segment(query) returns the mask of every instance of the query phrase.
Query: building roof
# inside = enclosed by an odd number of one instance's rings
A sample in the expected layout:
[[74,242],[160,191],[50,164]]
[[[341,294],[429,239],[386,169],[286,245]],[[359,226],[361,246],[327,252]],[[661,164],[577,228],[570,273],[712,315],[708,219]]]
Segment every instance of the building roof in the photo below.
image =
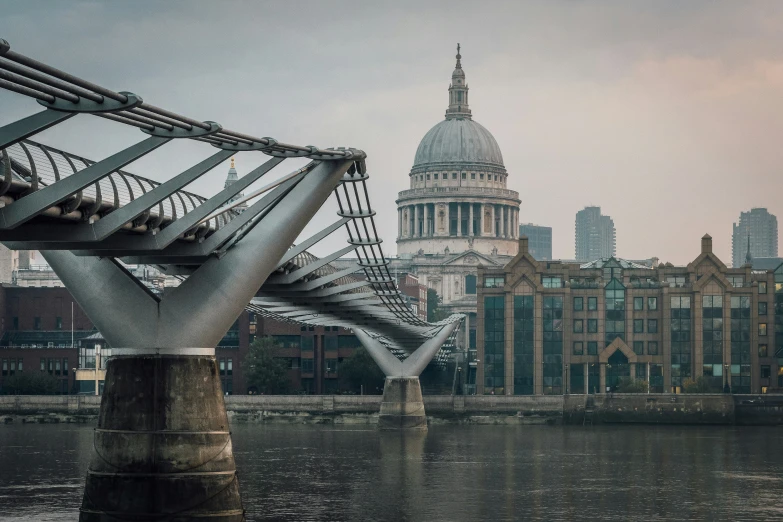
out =
[[641,263],[637,261],[626,260],[626,259],[610,257],[611,258],[602,258],[591,261],[587,263],[580,264],[580,269],[601,269],[605,267],[609,268],[612,265],[616,263],[614,267],[618,267],[624,269],[652,269],[652,259],[650,265]]

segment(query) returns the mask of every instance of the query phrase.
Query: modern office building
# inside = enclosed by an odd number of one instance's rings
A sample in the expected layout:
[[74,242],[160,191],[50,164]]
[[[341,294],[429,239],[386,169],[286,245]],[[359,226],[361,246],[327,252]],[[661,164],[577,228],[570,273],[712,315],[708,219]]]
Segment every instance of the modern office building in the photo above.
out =
[[519,225],[519,237],[526,236],[528,239],[529,249],[532,256],[538,260],[552,260],[552,228],[544,226],[537,225],[530,223]]
[[748,253],[749,251],[751,260],[755,258],[774,258],[778,256],[778,234],[777,219],[775,215],[769,213],[766,208],[754,208],[747,212],[741,212],[738,223],[733,223],[732,246],[732,263],[734,268],[739,268],[748,261]]
[[623,379],[647,381],[651,393],[681,392],[688,381],[699,379],[713,390],[737,393],[762,393],[783,388],[783,346],[783,265],[769,271],[757,271],[748,266],[730,269],[713,253],[711,236],[702,237],[700,255],[685,267],[662,263],[654,268],[611,257],[586,263],[540,262],[530,255],[526,239],[521,237],[518,255],[503,268],[479,268],[478,310],[477,389],[478,394],[521,395],[602,393],[619,385]]
[[575,224],[575,260],[582,262],[586,262],[602,258],[607,258],[616,255],[616,238],[614,222],[611,217],[602,215],[600,207],[590,206],[576,213]]

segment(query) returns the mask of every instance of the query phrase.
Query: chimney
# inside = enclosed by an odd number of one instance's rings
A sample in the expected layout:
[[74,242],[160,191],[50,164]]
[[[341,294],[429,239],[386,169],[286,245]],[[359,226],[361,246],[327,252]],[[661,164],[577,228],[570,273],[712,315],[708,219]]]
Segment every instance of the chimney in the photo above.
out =
[[520,254],[527,253],[529,252],[528,239],[527,235],[522,235],[519,239],[519,247],[518,249]]
[[702,238],[701,243],[701,252],[704,253],[712,253],[712,239],[710,235],[709,234],[705,234]]

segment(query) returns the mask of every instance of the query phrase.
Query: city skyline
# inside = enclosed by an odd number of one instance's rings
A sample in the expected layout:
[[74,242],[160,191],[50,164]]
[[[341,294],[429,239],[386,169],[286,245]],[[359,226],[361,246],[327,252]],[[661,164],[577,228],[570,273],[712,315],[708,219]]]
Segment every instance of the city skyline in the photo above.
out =
[[[352,33],[338,39],[327,37],[328,23],[313,23],[308,38],[299,37],[284,5],[263,16],[250,16],[261,7],[247,6],[248,16],[238,17],[201,3],[198,17],[174,4],[148,4],[145,9],[122,4],[73,3],[51,6],[43,18],[37,2],[7,6],[3,36],[15,47],[116,89],[137,91],[149,101],[206,119],[219,118],[224,125],[320,146],[350,145],[365,148],[373,181],[371,196],[380,216],[395,216],[393,195],[405,188],[417,141],[442,114],[442,99],[456,42],[462,43],[463,62],[471,75],[471,107],[499,141],[509,173],[509,188],[521,193],[520,221],[545,223],[560,231],[570,230],[573,215],[587,200],[608,208],[622,226],[618,232],[619,256],[629,258],[657,257],[678,264],[694,256],[692,239],[709,232],[715,239],[715,251],[730,260],[730,228],[740,210],[762,206],[779,215],[776,144],[770,137],[782,130],[783,103],[776,96],[783,79],[783,46],[774,21],[783,19],[783,7],[771,3],[752,11],[732,3],[710,3],[711,10],[661,1],[652,6],[621,6],[607,12],[573,4],[529,2],[503,10],[465,5],[456,10],[432,4],[421,8],[415,20],[406,16],[407,3],[382,12],[360,5],[351,11],[358,23],[374,27],[378,38],[371,43]],[[84,116],[43,134],[41,138],[89,157],[101,158],[138,139],[136,131]],[[188,164],[186,154],[160,162],[155,154],[128,167],[130,171],[164,180]],[[97,48],[96,41],[111,42],[118,67],[100,59],[100,52],[79,61],[51,42],[65,39],[78,48]],[[200,30],[220,34],[248,67],[227,62],[223,51],[201,43],[179,45]],[[34,111],[10,93],[0,94],[0,125]],[[340,11],[312,4],[295,23],[333,20]],[[113,129],[89,147],[77,140],[74,128]],[[556,234],[552,257],[569,258],[573,249],[570,234]],[[197,193],[212,194],[225,180],[216,175],[192,187]],[[132,12],[139,23],[132,35],[113,22]],[[240,176],[263,159],[243,155],[236,159]],[[395,220],[382,219],[380,235],[394,238]],[[457,33],[452,28],[469,17],[473,23],[469,34]],[[23,30],[34,22],[44,36],[35,40]],[[262,47],[253,44],[259,29],[270,41]],[[349,63],[333,66],[332,56],[351,56]],[[407,35],[426,25],[422,38],[412,41]],[[183,150],[194,151],[196,144],[177,144]],[[303,60],[283,60],[283,56],[306,56]],[[209,95],[219,90],[227,92],[222,98]],[[138,38],[147,34],[165,35],[161,38]],[[189,66],[197,55],[200,67]],[[134,46],[118,45],[133,39]]]

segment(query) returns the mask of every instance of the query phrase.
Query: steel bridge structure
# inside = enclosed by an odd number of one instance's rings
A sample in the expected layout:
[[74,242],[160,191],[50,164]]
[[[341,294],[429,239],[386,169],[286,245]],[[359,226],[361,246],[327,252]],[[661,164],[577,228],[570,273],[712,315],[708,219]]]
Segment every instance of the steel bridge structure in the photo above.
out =
[[[7,41],[0,39],[0,87],[35,100],[44,110],[0,128],[0,242],[12,249],[38,249],[112,347],[93,454],[87,478],[80,520],[244,520],[224,403],[214,357],[214,348],[243,309],[285,321],[351,327],[387,376],[380,418],[381,427],[427,429],[418,376],[443,345],[452,343],[461,315],[431,325],[414,314],[397,288],[379,238],[368,194],[366,154],[358,149],[294,145],[225,129],[217,122],[196,120],[150,104],[132,92],[115,92],[13,51]],[[102,160],[92,161],[30,139],[37,134],[82,113],[140,129],[144,139]],[[125,171],[128,165],[177,139],[195,140],[216,152],[162,183]],[[270,159],[208,199],[184,188],[237,153],[262,153]],[[151,292],[125,268],[127,264],[152,264],[183,281],[160,296]],[[336,220],[311,237],[295,242],[303,229],[331,196],[339,208]],[[290,157],[312,160],[240,198],[241,193]],[[308,250],[338,230],[347,230],[348,244],[321,259]],[[329,263],[353,252],[358,266],[338,270]]]

